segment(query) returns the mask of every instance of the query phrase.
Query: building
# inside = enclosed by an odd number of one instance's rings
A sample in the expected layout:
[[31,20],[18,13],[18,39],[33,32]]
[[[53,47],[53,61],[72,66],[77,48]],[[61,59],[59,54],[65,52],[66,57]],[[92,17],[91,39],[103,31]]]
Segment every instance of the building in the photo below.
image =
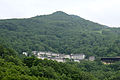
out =
[[32,52],[35,56],[37,53],[37,51],[32,51]]
[[101,61],[105,64],[110,64],[115,62],[120,61],[120,57],[113,57],[109,58],[101,58]]
[[56,53],[52,53],[52,56],[57,57],[60,55]]
[[38,58],[44,60],[46,58],[44,57],[39,57],[41,56],[37,57]]
[[66,61],[62,58],[51,58],[51,60],[54,60],[58,62],[64,62]]
[[44,53],[48,56],[51,56],[53,54],[49,52]]
[[69,55],[64,55],[64,59],[65,58],[71,59],[71,56]]
[[63,57],[64,59],[65,54],[59,54],[59,56],[58,57],[62,59]]
[[40,51],[36,54],[42,55],[46,54],[46,52],[42,52]]
[[75,54],[71,55],[71,58],[77,60],[81,60],[85,59],[85,55],[83,54]]
[[95,60],[95,56],[90,56],[89,59],[90,61],[94,61]]
[[74,59],[74,62],[80,62],[80,60],[78,59]]
[[[59,62],[65,62],[65,60],[70,59],[71,61],[80,62],[80,60],[81,60],[85,59],[85,55],[83,54],[69,54],[71,55],[60,54],[49,52],[33,51],[31,52],[37,57],[41,59],[55,60]],[[93,59],[92,57],[91,59]]]
[[48,58],[52,57],[52,53],[50,52],[46,52],[44,56],[48,57]]
[[26,56],[29,54],[26,52],[21,53],[24,54]]

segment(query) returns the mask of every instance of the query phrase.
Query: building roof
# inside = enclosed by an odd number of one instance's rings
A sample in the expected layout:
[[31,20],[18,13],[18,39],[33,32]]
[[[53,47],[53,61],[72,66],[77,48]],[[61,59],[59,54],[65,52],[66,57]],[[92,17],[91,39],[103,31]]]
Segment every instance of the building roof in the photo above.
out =
[[120,61],[120,58],[116,57],[118,58],[114,57],[110,57],[112,58],[101,58],[102,61],[108,61],[106,60],[116,61]]

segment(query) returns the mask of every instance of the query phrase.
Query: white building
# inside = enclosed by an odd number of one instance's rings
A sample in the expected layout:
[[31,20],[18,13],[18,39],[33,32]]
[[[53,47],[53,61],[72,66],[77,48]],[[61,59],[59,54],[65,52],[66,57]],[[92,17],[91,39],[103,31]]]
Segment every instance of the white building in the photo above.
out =
[[21,53],[24,54],[26,56],[29,54],[26,52]]
[[36,54],[42,55],[46,54],[46,52],[42,52],[40,51]]
[[37,53],[37,56],[41,56],[41,54],[39,53]]
[[37,53],[37,51],[32,51],[32,52],[35,56]]
[[85,59],[85,55],[83,54],[75,54],[71,55],[71,58],[74,59],[81,60]]
[[48,58],[44,57],[38,57],[38,58],[43,60]]
[[74,62],[80,62],[80,60],[76,59],[74,59]]
[[47,52],[45,53],[47,56],[51,56],[53,54],[51,52]]
[[59,56],[58,57],[62,59],[66,56],[63,54],[59,54]]
[[70,55],[64,55],[64,58],[66,58],[70,59],[71,58]]
[[[70,59],[76,62],[80,62],[78,61],[85,59],[85,55],[83,54],[69,54],[71,55],[60,54],[49,52],[36,51],[32,51],[33,54],[39,58],[42,59],[55,60],[59,62],[65,62],[65,59]],[[90,56],[89,60],[93,60],[95,58],[91,57]],[[27,55],[27,53],[23,52],[23,54]]]
[[94,61],[95,60],[95,56],[90,56],[89,59],[90,61]]
[[51,58],[51,60],[54,60],[58,62],[65,62],[65,60],[60,58]]
[[52,56],[58,57],[59,55],[60,54],[54,53],[52,53]]

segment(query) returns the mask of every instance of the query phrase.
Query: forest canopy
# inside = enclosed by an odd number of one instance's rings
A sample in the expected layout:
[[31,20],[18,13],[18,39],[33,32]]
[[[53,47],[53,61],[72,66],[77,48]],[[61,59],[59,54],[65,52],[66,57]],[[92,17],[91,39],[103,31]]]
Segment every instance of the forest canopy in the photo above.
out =
[[111,28],[104,25],[103,25],[86,20],[78,16],[74,15],[69,15],[63,12],[59,11],[49,15],[43,15],[30,18],[22,19],[16,19],[0,20],[0,44],[2,44],[6,47],[8,47],[8,46],[14,49],[18,52],[21,53],[25,51],[25,52],[36,51],[49,51],[57,53],[63,53],[67,54],[74,53],[72,54],[79,53],[83,53],[88,56],[92,56],[90,55],[97,56],[101,56],[99,57],[108,56],[120,56],[120,28]]
[[9,48],[9,49],[2,46],[0,46],[0,54],[2,54],[5,56],[0,55],[0,80],[120,80],[120,62],[114,63],[115,64],[105,65],[101,63],[103,62],[97,61],[81,61],[80,63],[74,62],[69,62],[63,63],[55,61],[44,59],[44,60],[36,58],[35,56],[27,57],[23,56],[21,59],[20,56],[14,55],[17,53],[14,50]]

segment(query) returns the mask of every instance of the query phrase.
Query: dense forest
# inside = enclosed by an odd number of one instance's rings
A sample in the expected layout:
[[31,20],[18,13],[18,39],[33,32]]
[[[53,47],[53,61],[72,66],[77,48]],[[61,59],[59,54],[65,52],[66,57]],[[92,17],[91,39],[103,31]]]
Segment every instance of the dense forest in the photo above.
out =
[[0,80],[120,80],[120,62],[114,63],[115,64],[106,65],[102,64],[99,60],[93,61],[81,61],[80,63],[74,62],[69,62],[63,63],[55,61],[44,59],[46,60],[39,59],[34,56],[28,57],[26,57],[22,55],[22,58],[19,57],[17,52],[15,50],[8,48],[6,48],[2,46],[0,46]]
[[9,47],[16,50],[17,52],[22,53],[23,51],[27,52],[36,51],[49,51],[57,53],[63,53],[67,54],[74,53],[72,54],[79,53],[83,53],[87,55],[87,56],[91,56],[92,55],[101,57],[112,56],[120,56],[120,28],[111,28],[104,25],[101,25],[97,23],[92,22],[88,20],[86,20],[78,16],[74,15],[70,15],[65,13],[61,11],[58,11],[54,13],[53,14],[37,16],[36,17],[21,19],[16,19],[0,20],[0,44],[4,46],[5,47]]
[[[30,18],[22,19],[14,19],[0,20],[0,80],[120,80],[120,62],[117,62],[113,64],[105,65],[99,60],[99,57],[104,57],[109,56],[109,57],[120,56],[120,28],[113,28],[86,20],[78,16],[74,15],[70,15],[60,11],[58,11],[54,13],[49,15],[43,15]],[[49,51],[57,53],[63,53],[68,54],[72,53],[74,54],[79,53],[83,53],[88,56],[86,57],[93,55],[98,57],[95,61],[89,61],[83,60],[78,63],[79,62],[72,62],[68,60],[67,62],[63,63],[55,61],[44,59],[44,60],[36,58],[34,55],[26,56],[25,56],[20,53],[25,52],[31,53],[31,51]]]

